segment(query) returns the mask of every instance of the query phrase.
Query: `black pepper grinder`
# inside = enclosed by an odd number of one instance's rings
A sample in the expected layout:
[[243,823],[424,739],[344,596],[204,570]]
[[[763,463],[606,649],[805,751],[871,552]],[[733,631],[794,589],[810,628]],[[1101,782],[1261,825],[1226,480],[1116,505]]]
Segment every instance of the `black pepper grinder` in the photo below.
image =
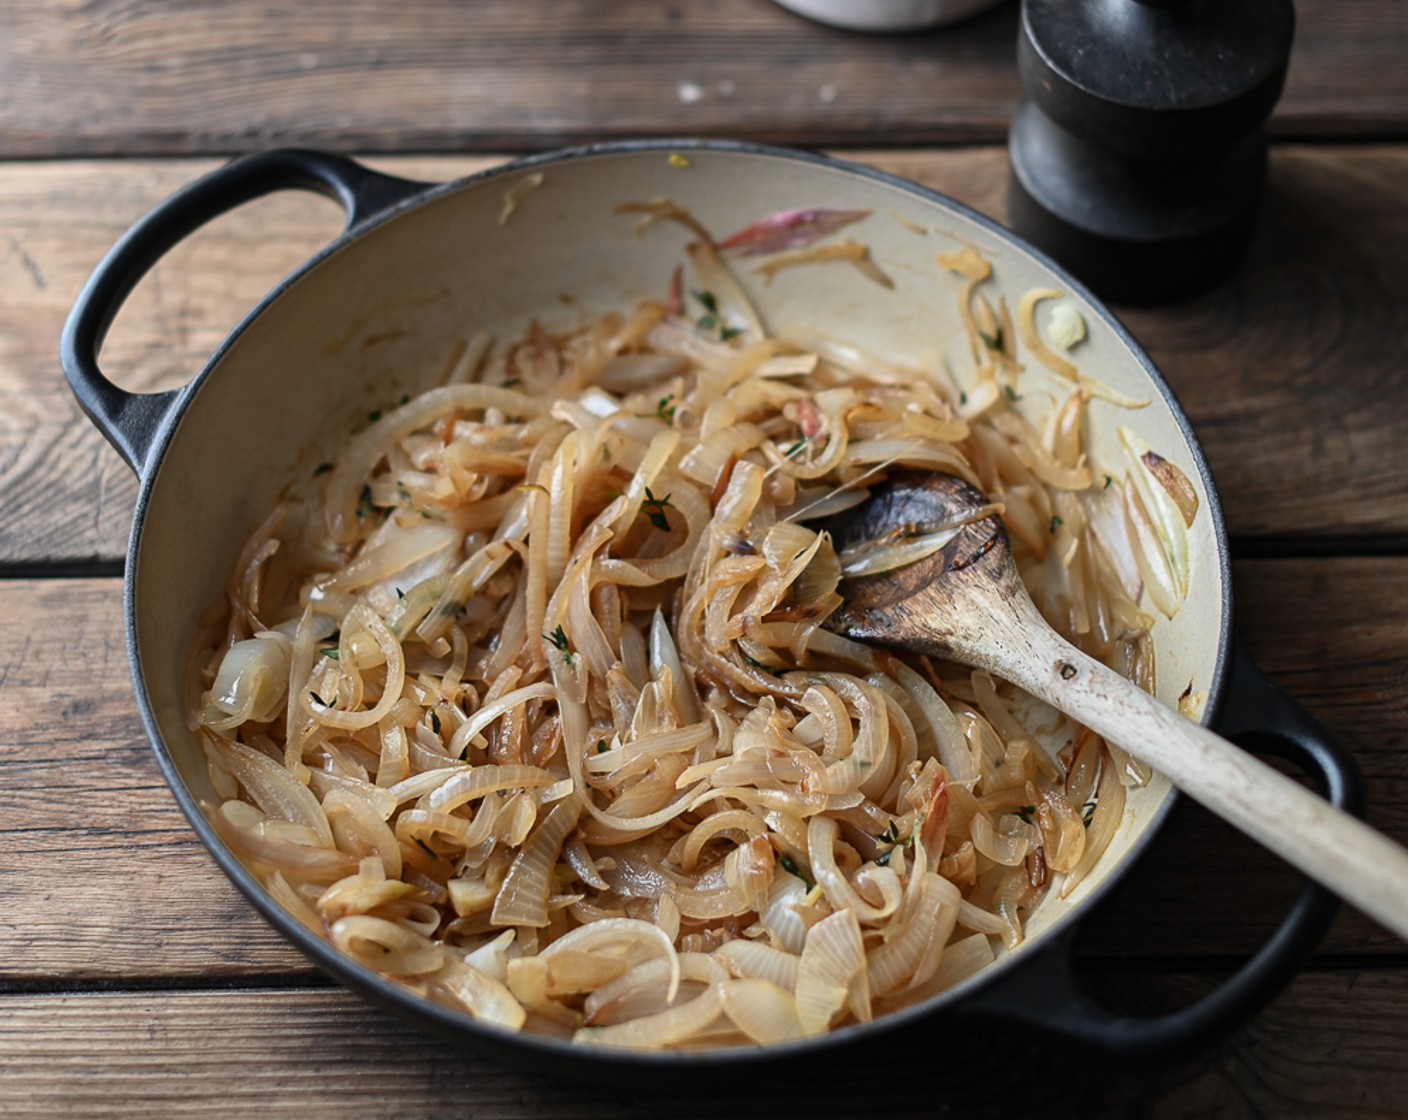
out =
[[1011,124],[1009,218],[1016,231],[1050,254],[1103,297],[1114,302],[1156,304],[1184,298],[1213,285],[1239,261],[1250,239],[1266,170],[1266,142],[1261,129],[1282,89],[1294,30],[1292,0],[1023,0],[1017,57],[1026,95]]

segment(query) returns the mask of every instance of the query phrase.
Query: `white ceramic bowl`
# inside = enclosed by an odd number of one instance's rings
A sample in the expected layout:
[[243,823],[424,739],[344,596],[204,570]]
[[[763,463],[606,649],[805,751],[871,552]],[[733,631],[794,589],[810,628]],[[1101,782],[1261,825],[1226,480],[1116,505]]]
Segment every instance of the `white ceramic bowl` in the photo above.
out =
[[955,22],[997,5],[1003,0],[774,0],[781,6],[815,21],[850,30],[870,32],[888,32],[922,30]]

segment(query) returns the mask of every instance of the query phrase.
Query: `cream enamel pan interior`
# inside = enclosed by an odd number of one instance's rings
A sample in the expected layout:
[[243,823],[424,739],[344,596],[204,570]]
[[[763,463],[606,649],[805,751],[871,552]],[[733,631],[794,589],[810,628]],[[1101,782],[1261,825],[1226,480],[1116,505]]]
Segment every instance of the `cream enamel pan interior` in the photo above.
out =
[[[147,459],[128,569],[129,640],[140,703],[172,788],[204,840],[236,883],[288,937],[345,981],[436,1026],[483,1031],[455,1011],[421,1002],[339,955],[283,914],[205,825],[194,802],[211,795],[201,748],[187,725],[187,668],[199,616],[220,596],[240,547],[291,479],[307,477],[369,412],[440,381],[459,342],[481,327],[510,339],[536,318],[549,325],[584,319],[664,292],[689,234],[666,222],[637,233],[638,216],[613,213],[618,203],[668,196],[721,236],[776,211],[805,206],[871,210],[849,233],[866,244],[895,287],[887,291],[843,264],[788,269],[770,283],[739,271],[770,329],[805,323],[906,366],[948,363],[961,385],[972,369],[956,307],[960,281],[935,263],[937,254],[973,245],[992,261],[996,286],[1012,306],[1030,288],[1058,288],[1081,310],[1090,336],[1071,353],[1083,373],[1150,405],[1133,411],[1096,401],[1091,407],[1091,460],[1122,470],[1115,425],[1126,424],[1192,479],[1201,507],[1191,532],[1195,576],[1190,595],[1174,620],[1161,620],[1155,630],[1160,696],[1171,704],[1189,687],[1212,707],[1228,667],[1230,613],[1226,549],[1218,504],[1195,440],[1160,377],[1114,318],[1050,263],[989,221],[914,185],[819,156],[726,143],[630,143],[540,157],[452,184],[403,191],[401,200],[365,219],[268,296],[166,412]],[[1028,939],[1014,954],[925,1006],[794,1048],[807,1050],[965,1000],[1066,930],[1153,832],[1172,800],[1168,785],[1159,779],[1130,795],[1123,826],[1095,872],[1066,900],[1053,891],[1030,922]],[[1023,351],[1023,404],[1044,405],[1055,380]],[[503,224],[504,194],[529,172],[543,177]],[[629,1058],[636,1061],[737,1060],[738,1052]],[[524,1036],[522,1044],[561,1052],[563,1044]]]

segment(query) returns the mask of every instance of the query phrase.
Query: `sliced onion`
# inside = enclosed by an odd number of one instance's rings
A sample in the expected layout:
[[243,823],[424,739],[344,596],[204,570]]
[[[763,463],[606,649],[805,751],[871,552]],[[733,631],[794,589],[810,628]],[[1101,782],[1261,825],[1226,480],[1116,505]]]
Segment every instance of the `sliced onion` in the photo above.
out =
[[500,980],[486,974],[472,964],[447,961],[443,970],[435,979],[435,987],[445,991],[468,1010],[476,1019],[513,1031],[521,1030],[527,1018],[526,1011]]
[[795,989],[799,964],[798,955],[759,942],[736,939],[726,943],[714,952],[714,958],[724,964],[734,976],[766,980],[790,992]]
[[[858,920],[874,923],[889,917],[899,905],[901,894],[894,872],[888,872],[884,903],[878,907],[866,901],[849,882],[836,863],[834,848],[838,835],[838,826],[835,820],[827,816],[818,815],[810,818],[808,825],[808,851],[810,864],[818,885],[823,889],[829,902],[838,910],[850,910]],[[883,868],[875,868],[876,872],[888,871]]]
[[694,723],[699,719],[700,711],[692,675],[686,673],[675,642],[664,619],[663,613],[658,607],[652,619],[648,647],[651,675],[658,678],[665,670],[669,671],[675,687],[675,698],[682,720],[687,723]]
[[382,821],[388,820],[394,812],[398,803],[387,789],[356,778],[323,770],[310,771],[310,788],[323,799],[325,812],[327,795],[334,790],[340,790],[361,801]]
[[555,695],[555,689],[552,683],[544,681],[511,691],[493,702],[484,705],[456,730],[447,747],[449,755],[460,757],[476,736],[504,714],[533,700],[549,699]]
[[689,832],[679,858],[679,866],[686,872],[693,872],[698,864],[700,855],[707,844],[725,831],[742,832],[747,840],[765,836],[766,828],[761,819],[748,810],[727,810],[711,814]]
[[730,852],[724,863],[727,885],[714,890],[677,889],[671,896],[681,915],[697,921],[712,921],[742,914],[753,908],[771,883],[775,862],[767,836],[760,835]]
[[601,986],[583,1000],[582,1013],[588,1025],[624,1021],[640,1014],[649,1014],[665,1009],[674,1000],[666,997],[673,976],[678,975],[679,965],[661,958],[653,958],[634,965],[622,976]]
[[325,919],[332,920],[355,914],[363,914],[416,893],[415,887],[399,879],[387,879],[382,871],[380,862],[374,859],[370,862],[377,872],[373,875],[365,875],[365,867],[356,875],[340,880],[326,889],[317,901],[317,908]]
[[886,1011],[920,1002],[951,988],[994,962],[995,955],[988,937],[982,934],[973,934],[955,941],[946,947],[935,971],[926,983],[915,988],[904,988],[885,998],[882,1003]]
[[806,246],[868,216],[870,210],[846,210],[808,208],[782,211],[747,226],[719,242],[718,248],[725,251],[733,250],[743,256],[757,256]]
[[717,300],[719,316],[725,326],[739,333],[739,337],[745,344],[763,339],[766,333],[759,315],[752,302],[727,265],[707,239],[690,243],[686,250],[701,288],[713,293]]
[[428,523],[396,532],[361,552],[356,559],[328,579],[316,585],[316,598],[335,591],[345,592],[360,589],[393,577],[429,556],[447,552],[458,547],[464,534],[448,524]]
[[438,811],[448,813],[469,802],[496,791],[510,789],[532,789],[550,786],[557,781],[556,777],[547,771],[535,767],[518,765],[488,765],[459,770],[427,795],[429,806]]
[[1078,370],[1071,362],[1050,350],[1041,337],[1035,323],[1035,308],[1038,302],[1048,299],[1061,299],[1064,293],[1057,289],[1034,289],[1026,292],[1019,301],[1016,314],[1016,321],[1021,340],[1034,358],[1049,369],[1072,381],[1078,379]]
[[498,886],[484,879],[457,877],[447,880],[446,885],[449,899],[457,916],[466,917],[490,909],[497,896]]
[[710,986],[693,999],[670,1009],[610,1026],[581,1028],[573,1036],[573,1041],[588,1045],[616,1046],[643,1049],[657,1049],[679,1044],[708,1027],[720,1014],[722,1005],[718,986]]
[[311,712],[316,721],[325,725],[347,730],[354,730],[370,726],[385,717],[400,698],[404,679],[404,658],[400,644],[379,616],[362,603],[353,608],[344,624],[343,645],[347,645],[348,631],[360,627],[365,628],[372,636],[385,659],[385,682],[380,700],[370,709],[344,711],[320,702],[310,705],[306,693],[301,699],[304,708]]
[[357,507],[360,489],[374,467],[391,446],[448,413],[493,408],[512,416],[533,417],[547,412],[548,402],[512,390],[480,384],[460,384],[429,390],[405,405],[387,414],[357,435],[340,457],[328,482],[326,497],[329,530],[334,540],[346,544],[355,536]]
[[957,887],[935,874],[924,873],[913,904],[907,907],[900,930],[871,952],[867,962],[869,984],[872,994],[883,995],[907,982],[912,986],[923,984],[938,965],[957,919],[961,897]]
[[807,1032],[799,1015],[793,993],[767,980],[759,978],[744,978],[727,981],[719,987],[722,1009],[752,1041],[763,1044],[795,1040],[805,1037]]
[[399,880],[402,873],[402,856],[396,836],[382,815],[371,802],[346,788],[339,787],[329,790],[323,800],[322,806],[340,850],[361,856],[374,855],[379,856],[385,876]]
[[325,929],[320,916],[285,879],[281,872],[276,871],[264,882],[270,894],[307,928],[311,931],[321,936]]
[[796,908],[804,903],[810,888],[802,879],[779,868],[770,887],[765,907],[760,915],[763,925],[777,944],[791,953],[798,954],[803,951],[808,925],[798,916]]
[[[223,842],[243,860],[271,871],[278,871],[291,880],[310,883],[329,884],[356,872],[359,863],[356,858],[336,850],[303,844],[264,835],[260,832],[239,826],[221,807],[202,806],[213,827]],[[227,801],[226,805],[240,805],[244,803]]]
[[809,264],[818,264],[835,261],[850,263],[860,273],[886,289],[892,289],[895,283],[873,260],[867,245],[848,238],[835,243],[778,253],[751,270],[771,280],[778,271]]
[[663,959],[668,970],[667,999],[672,1002],[679,987],[681,977],[679,957],[670,938],[654,924],[634,919],[609,919],[584,926],[565,934],[544,949],[540,955],[547,959],[567,951],[594,952],[612,948],[627,951],[625,959],[640,963],[641,950],[647,958],[657,955]]
[[[1121,425],[1117,433],[1130,462],[1128,478],[1150,522],[1169,572],[1178,603],[1187,596],[1191,575],[1191,563],[1187,528],[1196,510],[1196,496],[1186,478],[1174,465],[1155,453],[1137,434]],[[1185,509],[1191,509],[1185,521]]]
[[692,750],[713,736],[714,730],[712,723],[701,722],[670,730],[645,735],[622,746],[589,754],[584,761],[586,771],[597,774],[615,774],[622,771],[637,772],[655,760],[667,755]]
[[1126,800],[1125,787],[1111,762],[1107,759],[1101,767],[1097,788],[1095,807],[1086,828],[1084,849],[1079,861],[1062,884],[1061,897],[1066,897],[1086,878],[1108,846],[1123,822]]
[[366,915],[356,915],[338,919],[329,927],[329,938],[336,947],[365,966],[381,973],[397,976],[420,976],[440,970],[445,961],[445,951],[441,946],[395,922]]
[[581,807],[576,799],[555,803],[515,857],[492,910],[492,922],[498,926],[518,925],[541,928],[549,924],[548,901],[552,885],[552,870],[568,834],[577,823]]
[[1124,487],[1125,515],[1128,538],[1142,578],[1143,586],[1155,608],[1169,618],[1174,617],[1181,606],[1182,596],[1178,579],[1158,530],[1137,488],[1130,483]]
[[464,963],[491,978],[501,982],[506,978],[508,951],[516,937],[518,931],[510,929],[504,931],[481,946],[465,955]]
[[969,821],[970,834],[975,848],[981,854],[1004,866],[1017,866],[1025,860],[1031,845],[1028,837],[1023,834],[998,833],[989,819],[983,813],[976,813]]
[[554,955],[548,963],[547,976],[547,995],[552,998],[569,997],[591,992],[626,973],[629,967],[625,960],[577,950],[564,950]]
[[211,703],[230,718],[207,721],[207,725],[218,731],[226,730],[247,721],[264,722],[270,721],[283,705],[286,695],[292,645],[284,635],[267,632],[255,637],[234,643],[222,657],[210,695]]
[[842,1009],[848,1007],[862,1021],[870,1019],[870,1001],[865,966],[865,953],[857,918],[850,910],[843,910],[819,921],[809,929],[800,959],[795,994],[797,1011],[804,1033],[809,1036],[825,1032]]
[[957,924],[975,932],[987,935],[1003,935],[1007,929],[1006,923],[997,915],[979,908],[966,900],[960,904],[957,919]]
[[244,744],[212,735],[213,741],[222,753],[231,772],[245,788],[251,798],[267,815],[303,825],[311,830],[325,849],[334,847],[333,834],[326,815],[315,794],[306,786],[300,783],[285,767]]

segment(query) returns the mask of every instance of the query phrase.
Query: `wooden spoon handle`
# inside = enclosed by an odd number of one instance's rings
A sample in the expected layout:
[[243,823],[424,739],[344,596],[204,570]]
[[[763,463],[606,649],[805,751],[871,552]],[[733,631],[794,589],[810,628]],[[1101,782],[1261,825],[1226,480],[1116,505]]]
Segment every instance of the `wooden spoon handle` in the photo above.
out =
[[1191,722],[1109,668],[1082,653],[1048,627],[1033,606],[1028,617],[989,634],[988,669],[1025,689],[1155,768],[1181,790],[1398,935],[1408,941],[1408,851],[1203,726]]

